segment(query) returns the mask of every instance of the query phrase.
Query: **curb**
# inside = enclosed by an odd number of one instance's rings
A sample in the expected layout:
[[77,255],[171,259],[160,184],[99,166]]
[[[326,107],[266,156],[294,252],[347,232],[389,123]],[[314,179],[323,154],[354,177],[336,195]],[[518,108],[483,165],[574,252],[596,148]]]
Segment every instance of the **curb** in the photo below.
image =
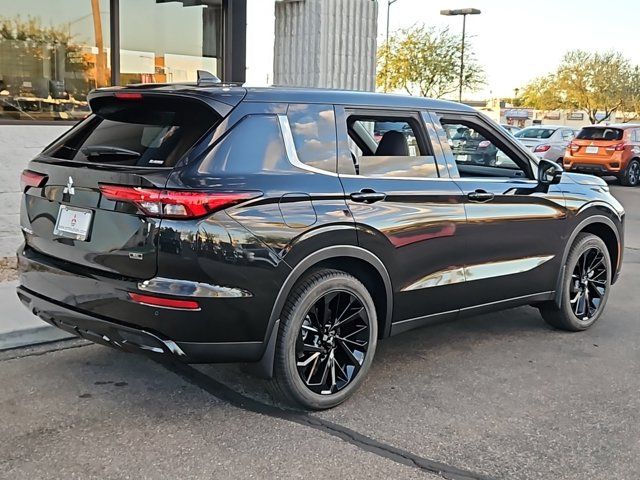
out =
[[36,327],[0,334],[0,351],[5,350],[51,342],[74,337],[74,336],[58,328],[48,325]]

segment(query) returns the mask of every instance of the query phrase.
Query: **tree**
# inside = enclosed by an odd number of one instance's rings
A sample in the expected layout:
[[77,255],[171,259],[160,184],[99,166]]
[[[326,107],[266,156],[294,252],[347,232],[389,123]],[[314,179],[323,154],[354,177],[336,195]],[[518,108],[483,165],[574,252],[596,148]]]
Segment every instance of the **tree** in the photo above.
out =
[[[416,95],[441,98],[458,90],[461,52],[461,38],[450,33],[448,29],[438,30],[421,26],[415,26],[408,29],[401,30],[381,46],[378,52],[378,63],[377,86],[386,90],[401,89],[412,95]],[[482,69],[477,63],[471,48],[466,43],[464,59],[465,67],[462,87],[471,90],[476,90],[484,84],[484,74]]]
[[[609,120],[613,112],[624,107],[628,101],[629,87],[629,80],[632,73],[632,68],[629,61],[618,52],[593,53],[577,50],[568,52],[555,72],[535,80],[525,87],[522,95],[523,105],[544,110],[564,108],[584,111],[592,124]],[[604,115],[598,115],[601,111]]]

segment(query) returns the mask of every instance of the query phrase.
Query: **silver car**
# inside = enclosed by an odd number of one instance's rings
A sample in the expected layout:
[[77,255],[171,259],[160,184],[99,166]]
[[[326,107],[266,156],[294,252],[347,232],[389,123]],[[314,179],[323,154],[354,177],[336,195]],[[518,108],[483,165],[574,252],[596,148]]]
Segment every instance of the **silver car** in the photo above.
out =
[[574,129],[564,126],[542,125],[535,125],[518,131],[514,135],[522,144],[532,150],[538,158],[545,159],[562,163],[563,158],[567,147],[575,135]]

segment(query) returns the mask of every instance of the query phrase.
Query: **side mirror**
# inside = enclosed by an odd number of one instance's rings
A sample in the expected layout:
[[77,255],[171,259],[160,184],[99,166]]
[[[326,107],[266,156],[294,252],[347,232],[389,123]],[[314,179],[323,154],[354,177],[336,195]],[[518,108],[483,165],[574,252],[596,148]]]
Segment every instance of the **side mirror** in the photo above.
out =
[[560,183],[563,172],[564,171],[561,165],[553,161],[545,159],[540,159],[538,166],[538,180],[540,184],[545,185],[552,185]]

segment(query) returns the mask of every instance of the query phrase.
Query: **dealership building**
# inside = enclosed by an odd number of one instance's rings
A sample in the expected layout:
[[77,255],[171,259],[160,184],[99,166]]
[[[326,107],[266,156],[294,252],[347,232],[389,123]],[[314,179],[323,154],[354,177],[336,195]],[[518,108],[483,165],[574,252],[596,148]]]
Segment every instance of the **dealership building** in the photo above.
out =
[[[19,174],[29,160],[51,141],[89,113],[87,94],[94,88],[135,83],[195,81],[197,70],[207,70],[227,82],[246,82],[247,52],[268,42],[273,44],[273,66],[269,84],[372,90],[375,85],[375,63],[378,3],[373,0],[55,0],[0,0],[0,163],[0,203],[4,206],[0,211],[0,257],[12,255],[19,242]],[[247,23],[252,8],[264,10],[266,5],[274,15]]]

